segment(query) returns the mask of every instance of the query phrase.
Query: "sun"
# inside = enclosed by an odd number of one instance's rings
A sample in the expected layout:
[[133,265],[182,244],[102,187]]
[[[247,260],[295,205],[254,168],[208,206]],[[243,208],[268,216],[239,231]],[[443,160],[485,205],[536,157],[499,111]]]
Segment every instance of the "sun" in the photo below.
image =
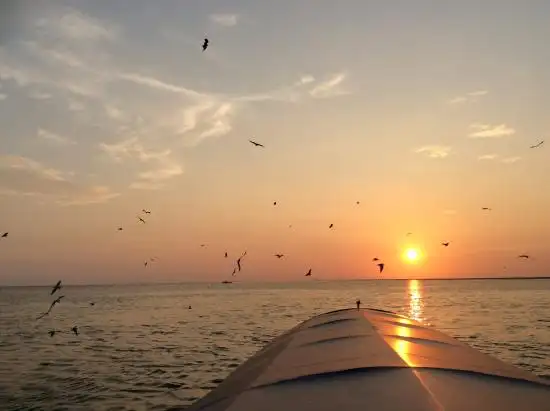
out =
[[422,258],[422,254],[420,250],[417,248],[412,248],[412,247],[406,249],[403,254],[403,258],[407,263],[412,264],[418,263]]

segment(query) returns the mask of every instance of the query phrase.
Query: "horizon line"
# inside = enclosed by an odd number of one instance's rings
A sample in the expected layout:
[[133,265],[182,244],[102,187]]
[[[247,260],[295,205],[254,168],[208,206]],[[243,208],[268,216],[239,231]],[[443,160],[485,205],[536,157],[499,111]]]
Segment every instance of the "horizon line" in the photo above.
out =
[[[479,280],[537,280],[550,279],[550,276],[507,276],[505,277],[460,277],[448,278],[442,277],[434,278],[430,277],[416,278],[372,278],[350,279],[313,279],[314,282],[346,282],[369,281],[408,281],[412,280],[427,281],[456,281]],[[159,285],[190,284],[221,284],[223,280],[209,281],[193,280],[187,281],[167,281],[128,283],[108,283],[86,284],[67,284],[63,286],[78,287],[95,287],[118,286],[136,286]],[[277,281],[270,281],[254,280],[238,281],[238,280],[231,283],[259,284],[298,283],[307,283],[309,280]],[[4,285],[0,284],[0,288],[21,287],[51,287],[50,283],[41,285],[36,284],[22,285]]]

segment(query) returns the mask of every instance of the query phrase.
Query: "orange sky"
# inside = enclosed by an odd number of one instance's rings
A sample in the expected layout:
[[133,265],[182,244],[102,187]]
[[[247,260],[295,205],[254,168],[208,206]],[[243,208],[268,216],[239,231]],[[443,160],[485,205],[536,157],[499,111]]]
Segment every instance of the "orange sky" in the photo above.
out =
[[[13,19],[22,22],[0,41],[0,120],[3,125],[0,150],[0,231],[10,233],[0,241],[0,284],[46,284],[61,278],[68,283],[167,281],[220,281],[231,276],[235,257],[248,250],[237,280],[307,280],[303,275],[312,267],[313,279],[410,278],[492,276],[540,276],[550,274],[550,191],[545,189],[550,170],[548,146],[530,150],[548,132],[548,62],[541,53],[550,30],[543,17],[550,6],[501,5],[497,8],[465,2],[439,10],[421,2],[414,7],[364,2],[335,11],[329,2],[310,4],[281,1],[274,6],[236,2],[230,8],[224,3],[151,7],[138,0],[124,13],[113,5],[77,2],[20,9]],[[425,258],[416,265],[407,264],[400,256],[409,247],[421,249]],[[143,207],[152,211],[144,226],[135,219]],[[371,258],[377,256],[387,265],[381,276]],[[204,53],[199,49],[205,32],[212,45]],[[161,259],[145,268],[142,263],[154,255]],[[265,144],[265,149],[250,145],[248,138]],[[534,257],[527,262],[516,257],[524,252]]]

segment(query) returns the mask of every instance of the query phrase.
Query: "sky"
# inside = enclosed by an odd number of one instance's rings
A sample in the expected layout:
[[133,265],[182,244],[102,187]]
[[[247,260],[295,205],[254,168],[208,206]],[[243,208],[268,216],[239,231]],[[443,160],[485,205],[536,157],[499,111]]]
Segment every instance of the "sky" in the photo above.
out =
[[[183,281],[220,281],[231,277],[236,257],[247,251],[235,281],[313,281],[321,279],[486,277],[550,275],[550,195],[546,182],[550,174],[550,143],[530,149],[548,134],[550,93],[549,3],[545,1],[374,1],[282,0],[274,2],[252,0],[184,1],[171,0],[65,1],[8,1],[1,2],[0,17],[0,231],[10,233],[0,241],[0,285],[50,284],[60,278],[68,284]],[[401,256],[410,247],[423,257],[413,265]],[[137,221],[142,209],[150,210],[145,225]],[[386,265],[381,275],[372,258],[377,257]],[[200,49],[205,35],[210,41],[207,51]],[[260,141],[265,148],[252,146],[248,140]],[[530,260],[516,258],[526,252]],[[303,277],[311,267],[312,277]]]

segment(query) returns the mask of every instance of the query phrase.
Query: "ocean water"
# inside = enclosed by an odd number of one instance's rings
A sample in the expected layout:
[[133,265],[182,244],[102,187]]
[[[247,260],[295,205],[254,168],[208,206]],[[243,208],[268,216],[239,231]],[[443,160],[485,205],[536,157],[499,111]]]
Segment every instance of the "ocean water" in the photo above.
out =
[[[37,321],[36,316],[47,309],[53,299],[45,287],[0,287],[0,410],[163,410],[170,407],[187,405],[204,395],[245,360],[282,332],[315,314],[346,307],[353,307],[356,298],[361,298],[363,305],[392,310],[424,322],[463,341],[484,352],[550,379],[550,280],[370,281],[330,282],[314,281],[286,284],[197,284],[65,287],[60,291],[65,297],[49,316]],[[68,331],[75,324],[81,333],[77,336]],[[51,337],[47,333],[51,328],[63,331]]]

